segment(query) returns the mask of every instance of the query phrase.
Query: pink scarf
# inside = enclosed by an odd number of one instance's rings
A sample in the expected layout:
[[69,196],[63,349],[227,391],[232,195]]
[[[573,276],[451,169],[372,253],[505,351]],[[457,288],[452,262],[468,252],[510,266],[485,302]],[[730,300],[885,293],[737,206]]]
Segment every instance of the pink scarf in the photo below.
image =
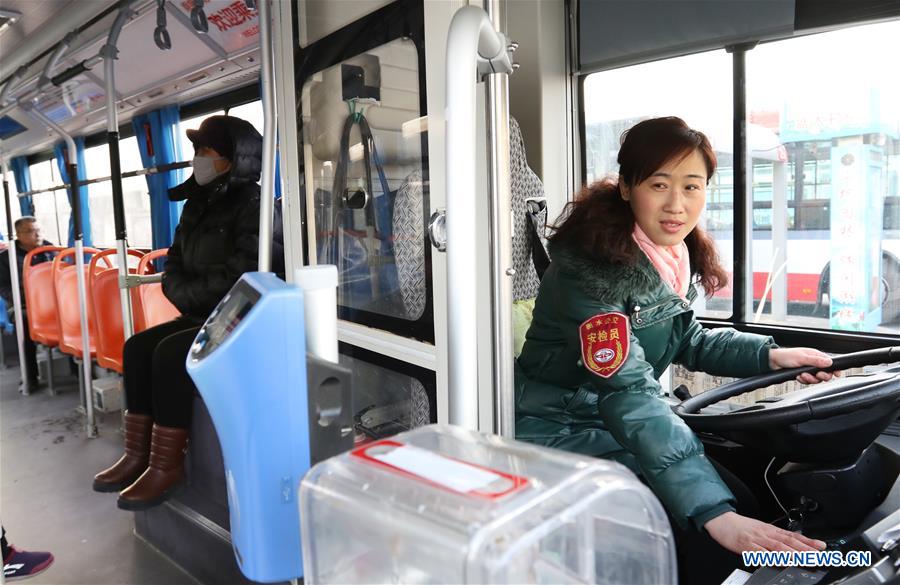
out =
[[664,282],[670,285],[680,297],[685,298],[690,284],[690,266],[689,253],[686,245],[683,241],[680,245],[672,246],[661,246],[654,243],[635,222],[632,237],[657,270]]

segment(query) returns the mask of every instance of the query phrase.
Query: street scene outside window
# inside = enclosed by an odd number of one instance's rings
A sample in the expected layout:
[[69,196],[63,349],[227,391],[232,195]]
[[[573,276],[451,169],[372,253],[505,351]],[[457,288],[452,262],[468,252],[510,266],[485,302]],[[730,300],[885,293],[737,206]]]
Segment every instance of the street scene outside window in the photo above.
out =
[[[760,45],[746,53],[748,192],[752,203],[746,298],[754,300],[740,319],[833,330],[897,333],[900,321],[900,81],[883,73],[883,59],[900,51],[900,23],[892,22],[852,28]],[[731,55],[721,50],[592,74],[585,79],[586,170],[588,182],[617,171],[616,159],[621,132],[640,120],[661,115],[677,115],[709,136],[719,158],[719,167],[709,186],[704,226],[716,239],[723,266],[733,269],[734,186],[732,146]],[[732,290],[728,286],[696,309],[701,316],[730,318]],[[607,92],[608,87],[629,88],[627,92]]]

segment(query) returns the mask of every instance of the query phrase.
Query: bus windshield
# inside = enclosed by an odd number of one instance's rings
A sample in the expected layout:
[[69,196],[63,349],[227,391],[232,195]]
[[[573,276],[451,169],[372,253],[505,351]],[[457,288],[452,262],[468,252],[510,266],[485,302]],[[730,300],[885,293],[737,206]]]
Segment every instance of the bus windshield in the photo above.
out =
[[[900,50],[900,23],[894,22],[852,28],[759,45],[746,53],[747,121],[746,140],[748,200],[752,203],[746,297],[754,300],[736,320],[772,323],[835,330],[896,333],[900,322],[900,222],[897,169],[900,156],[900,83],[881,69],[882,59]],[[721,50],[592,74],[585,79],[586,170],[588,182],[617,171],[616,156],[621,132],[639,120],[660,115],[676,115],[707,134],[717,152],[719,167],[708,188],[705,227],[717,241],[723,266],[731,270],[733,262],[734,214],[732,56]],[[732,318],[732,291],[730,285],[699,306],[700,316]],[[606,91],[612,87],[629,91]]]

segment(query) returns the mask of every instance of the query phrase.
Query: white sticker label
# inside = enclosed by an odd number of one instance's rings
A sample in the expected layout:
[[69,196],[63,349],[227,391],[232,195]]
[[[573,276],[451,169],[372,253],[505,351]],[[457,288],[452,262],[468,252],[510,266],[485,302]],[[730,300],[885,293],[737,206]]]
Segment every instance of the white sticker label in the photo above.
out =
[[748,581],[752,576],[752,574],[747,572],[740,569],[735,569],[721,585],[742,585]]
[[369,452],[369,456],[382,462],[414,475],[455,491],[466,493],[476,490],[482,490],[492,483],[502,480],[506,483],[511,484],[510,480],[497,473],[445,457],[430,451],[412,446],[406,445],[389,450],[385,453],[375,453]]

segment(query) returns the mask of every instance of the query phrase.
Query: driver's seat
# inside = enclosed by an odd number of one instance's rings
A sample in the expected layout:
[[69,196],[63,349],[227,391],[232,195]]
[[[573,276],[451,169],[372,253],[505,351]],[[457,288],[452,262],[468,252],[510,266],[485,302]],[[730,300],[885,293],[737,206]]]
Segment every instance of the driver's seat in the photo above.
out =
[[[541,181],[528,165],[524,142],[518,122],[510,116],[510,177],[511,209],[513,217],[512,262],[515,273],[513,280],[513,305],[514,355],[518,357],[525,340],[525,335],[531,323],[534,304],[538,291],[541,277],[538,273],[534,258],[547,258],[541,242],[547,215],[546,199]],[[540,244],[540,249],[534,248]]]

